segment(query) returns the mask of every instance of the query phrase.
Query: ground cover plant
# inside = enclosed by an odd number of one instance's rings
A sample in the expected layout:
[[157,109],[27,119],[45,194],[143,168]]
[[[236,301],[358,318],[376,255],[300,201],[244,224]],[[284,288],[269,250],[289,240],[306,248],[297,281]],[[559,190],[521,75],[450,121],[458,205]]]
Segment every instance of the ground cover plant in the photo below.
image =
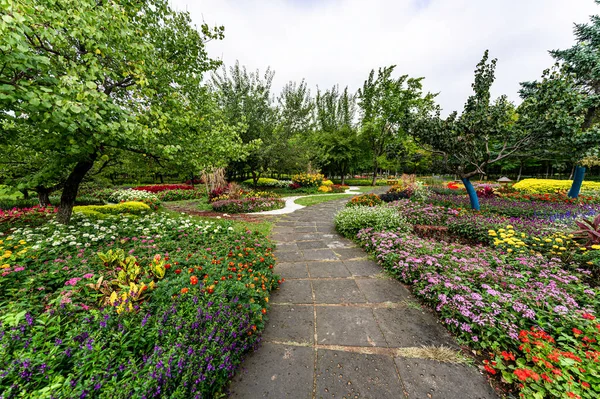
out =
[[[534,194],[541,194],[561,192],[566,192],[572,186],[572,180],[538,179],[523,179],[513,185],[513,188],[519,191]],[[582,191],[596,191],[600,190],[600,182],[584,181],[581,187]]]
[[211,397],[219,392],[232,374],[242,355],[256,343],[258,332],[262,329],[270,291],[278,286],[278,278],[271,272],[274,262],[269,241],[262,235],[235,228],[231,222],[200,221],[189,217],[175,217],[162,213],[151,213],[135,217],[124,215],[95,219],[76,212],[69,226],[50,221],[38,227],[16,227],[0,236],[1,271],[0,280],[0,389],[5,397],[150,397],[166,395],[174,398]]

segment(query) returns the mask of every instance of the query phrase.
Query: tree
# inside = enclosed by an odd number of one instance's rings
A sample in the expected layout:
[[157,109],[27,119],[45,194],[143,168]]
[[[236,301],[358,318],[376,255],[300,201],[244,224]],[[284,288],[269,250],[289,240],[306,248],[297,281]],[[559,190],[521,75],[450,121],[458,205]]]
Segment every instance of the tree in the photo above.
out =
[[341,176],[344,185],[346,175],[350,168],[361,152],[358,134],[354,121],[356,112],[356,98],[348,92],[347,86],[341,94],[336,85],[329,90],[317,93],[315,118],[317,123],[313,138],[313,145],[317,160],[320,165]]
[[201,86],[202,74],[217,67],[219,62],[209,59],[204,47],[207,40],[223,38],[223,27],[211,29],[204,24],[199,32],[193,27],[187,13],[173,11],[166,0],[151,0],[143,2],[100,2],[93,0],[26,1],[0,0],[3,18],[0,29],[0,122],[6,127],[0,140],[3,152],[20,145],[42,160],[34,177],[42,175],[59,182],[62,192],[57,220],[68,224],[80,183],[94,166],[113,150],[124,150],[155,157],[196,159],[197,164],[211,164],[215,153],[231,158],[239,155],[241,150],[235,130],[222,122],[222,118],[215,112],[211,97]]
[[[574,32],[577,43],[569,49],[549,51],[558,64],[553,69],[544,71],[541,82],[528,82],[522,83],[521,95],[528,104],[527,112],[534,118],[543,122],[536,129],[544,129],[545,143],[550,148],[562,148],[561,156],[567,155],[576,165],[572,186],[568,194],[572,199],[578,196],[585,174],[584,159],[598,155],[598,145],[600,141],[597,124],[600,105],[600,39],[600,15],[590,16],[591,24],[575,24]],[[600,1],[596,0],[597,5]]]
[[298,85],[296,82],[288,82],[283,88],[277,99],[278,107],[278,119],[274,142],[272,149],[272,156],[279,172],[284,172],[291,173],[303,168],[309,162],[309,137],[312,131],[312,117],[315,104],[310,95],[310,91],[306,83],[303,79]]
[[369,76],[358,93],[359,100],[358,104],[361,110],[361,135],[370,148],[372,158],[373,174],[372,185],[376,184],[378,165],[378,158],[384,153],[387,143],[399,135],[404,135],[421,108],[431,106],[435,95],[430,93],[423,95],[422,90],[422,78],[409,78],[407,74],[395,79],[391,76],[396,66],[389,66],[378,70],[377,76],[375,79],[375,70],[371,71]]
[[517,115],[513,106],[504,95],[491,103],[490,89],[494,79],[496,60],[487,61],[489,57],[487,49],[475,71],[475,78],[472,86],[474,94],[469,97],[460,116],[454,111],[444,120],[439,117],[439,109],[435,111],[435,116],[423,115],[413,127],[412,134],[418,142],[427,146],[442,157],[445,167],[460,177],[468,192],[472,208],[479,211],[479,202],[475,191],[469,179],[477,174],[485,175],[487,166],[500,161],[531,146],[535,137],[530,133],[524,134],[516,127]]
[[262,77],[258,70],[250,73],[237,62],[234,66],[230,67],[229,74],[224,66],[220,75],[215,72],[212,76],[211,85],[218,98],[219,105],[227,119],[231,122],[245,125],[240,134],[243,143],[253,145],[252,149],[243,162],[235,162],[232,166],[240,170],[248,169],[252,175],[255,187],[262,173],[268,170],[274,162],[273,153],[277,146],[275,135],[277,124],[277,110],[270,92],[274,73],[268,68]]

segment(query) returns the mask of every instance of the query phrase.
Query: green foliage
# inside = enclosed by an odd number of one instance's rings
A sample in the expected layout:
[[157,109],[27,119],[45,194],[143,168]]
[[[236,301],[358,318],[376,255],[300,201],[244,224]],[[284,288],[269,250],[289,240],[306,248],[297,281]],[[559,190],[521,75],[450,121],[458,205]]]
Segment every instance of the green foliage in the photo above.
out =
[[410,226],[402,216],[393,208],[383,207],[355,206],[357,207],[346,208],[340,211],[335,215],[334,220],[336,229],[339,233],[348,238],[355,239],[357,234],[361,229],[372,228],[378,231],[383,230],[392,230],[400,232],[407,232],[411,230]]
[[150,212],[151,210],[150,206],[142,202],[129,201],[131,202],[124,202],[117,204],[106,205],[96,206],[93,205],[89,206],[75,206],[73,209],[74,212],[81,212],[85,214],[96,214],[96,213],[113,215],[126,214],[140,215],[146,212]]
[[360,206],[361,207],[365,206],[372,207],[378,206],[383,204],[383,202],[379,196],[375,194],[364,194],[357,196],[353,197],[350,201],[346,203],[346,207],[356,207]]
[[20,172],[19,185],[31,188],[41,185],[62,183],[63,187],[59,220],[68,222],[79,184],[96,164],[103,165],[121,151],[130,151],[158,159],[165,158],[197,167],[210,167],[241,155],[242,150],[234,127],[225,124],[221,114],[216,110],[211,97],[201,85],[204,73],[215,68],[220,62],[208,58],[204,45],[206,40],[223,38],[223,27],[212,29],[203,24],[200,31],[193,28],[188,13],[173,11],[166,0],[127,3],[63,0],[57,2],[4,0],[0,3],[3,17],[0,27],[0,66],[0,108],[3,133],[0,145],[0,155],[19,153],[19,160],[27,164],[30,170]]
[[430,93],[423,95],[422,90],[422,78],[409,78],[408,75],[403,75],[396,79],[391,76],[396,66],[390,66],[378,69],[377,78],[373,69],[357,95],[359,99],[358,105],[361,109],[361,137],[370,148],[373,162],[373,185],[375,185],[378,165],[378,158],[383,154],[388,144],[407,132],[418,114],[432,107],[435,95]]

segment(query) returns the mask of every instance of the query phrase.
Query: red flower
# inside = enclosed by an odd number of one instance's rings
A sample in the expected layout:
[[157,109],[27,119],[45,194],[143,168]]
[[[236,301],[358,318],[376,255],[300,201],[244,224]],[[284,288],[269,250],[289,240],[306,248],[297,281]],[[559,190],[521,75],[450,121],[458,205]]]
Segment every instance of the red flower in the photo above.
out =
[[484,369],[488,372],[493,375],[496,374],[496,370],[491,367],[487,365],[484,365]]
[[181,273],[181,269],[176,269],[175,272],[176,274],[180,274]]
[[592,315],[588,313],[585,313],[581,316],[585,319],[591,320],[595,320],[595,316]]
[[582,331],[576,328],[573,328],[572,330],[575,335],[581,335],[582,333]]
[[590,384],[586,382],[581,382],[581,385],[585,388],[587,389],[590,388]]
[[512,353],[504,351],[501,354],[503,357],[505,361],[512,360],[514,361],[515,360],[515,356]]
[[191,276],[190,278],[190,282],[192,285],[196,285],[198,282],[198,277],[194,276]]
[[522,381],[526,381],[530,374],[530,371],[527,369],[517,369],[514,371],[514,375],[516,375],[518,379]]

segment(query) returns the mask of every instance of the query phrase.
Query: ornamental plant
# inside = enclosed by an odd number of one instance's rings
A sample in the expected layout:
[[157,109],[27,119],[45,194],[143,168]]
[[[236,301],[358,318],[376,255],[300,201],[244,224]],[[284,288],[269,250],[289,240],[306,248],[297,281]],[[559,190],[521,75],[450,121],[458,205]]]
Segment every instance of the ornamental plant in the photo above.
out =
[[492,361],[486,361],[485,370],[491,374],[500,373],[504,381],[516,384],[520,389],[520,396],[527,398],[597,398],[600,394],[600,378],[599,374],[600,350],[600,325],[593,314],[586,313],[578,313],[571,318],[570,323],[576,327],[566,328],[556,335],[556,338],[535,326],[527,330],[521,330],[519,334],[520,345],[517,351],[500,351]]
[[348,238],[355,238],[359,230],[368,227],[383,230],[393,230],[406,232],[410,230],[410,226],[406,221],[406,219],[392,208],[384,207],[355,206],[355,207],[346,208],[340,211],[335,215],[334,220],[336,229],[339,233]]
[[[543,179],[537,179],[531,178],[529,179],[524,179],[513,185],[513,188],[519,191],[534,194],[539,194],[563,192],[567,192],[570,188],[573,182],[569,180]],[[596,191],[600,190],[600,182],[584,181],[581,187],[581,191]]]
[[192,189],[194,190],[186,189],[176,189],[170,190],[163,191],[156,193],[156,194],[160,201],[164,202],[200,199],[206,197],[206,191],[199,189]]
[[57,209],[53,207],[42,207],[38,205],[30,208],[14,208],[10,210],[0,210],[0,232],[11,230],[31,225],[31,226],[40,225],[46,222],[57,212]]
[[383,201],[375,194],[363,194],[365,195],[354,196],[350,201],[346,203],[346,207],[366,206],[371,207],[382,205]]
[[317,173],[312,174],[308,173],[303,173],[292,176],[292,182],[302,187],[311,187],[318,188],[322,183],[324,179],[324,175]]
[[146,191],[141,191],[130,189],[124,190],[117,190],[111,193],[108,199],[111,202],[119,203],[122,202],[129,202],[131,201],[142,202],[148,205],[151,209],[156,210],[159,208],[161,202],[157,195],[150,193]]

